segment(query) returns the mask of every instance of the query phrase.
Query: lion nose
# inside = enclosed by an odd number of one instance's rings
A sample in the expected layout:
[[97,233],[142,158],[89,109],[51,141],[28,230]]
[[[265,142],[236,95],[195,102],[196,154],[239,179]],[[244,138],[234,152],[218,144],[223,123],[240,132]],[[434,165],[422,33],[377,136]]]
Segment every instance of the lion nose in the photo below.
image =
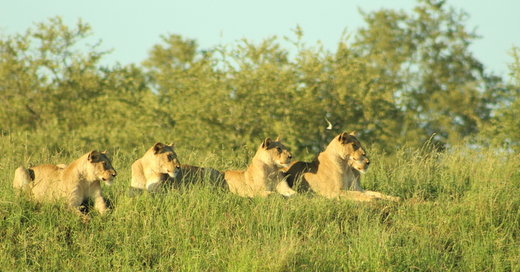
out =
[[370,164],[370,160],[367,159],[366,162],[367,166],[368,165]]
[[289,154],[288,157],[290,159],[292,159],[292,154]]
[[115,173],[114,171],[112,174],[112,177],[116,177],[117,175],[116,171]]
[[180,165],[176,165],[176,169],[180,169]]

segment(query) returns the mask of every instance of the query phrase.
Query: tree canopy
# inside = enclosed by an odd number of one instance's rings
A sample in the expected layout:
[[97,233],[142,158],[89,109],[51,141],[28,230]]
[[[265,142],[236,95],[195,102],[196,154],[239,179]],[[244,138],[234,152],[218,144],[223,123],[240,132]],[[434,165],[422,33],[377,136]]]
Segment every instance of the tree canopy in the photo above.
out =
[[[97,43],[90,45],[85,42],[92,34],[91,26],[81,21],[72,27],[64,24],[60,17],[52,18],[20,34],[0,37],[0,130],[4,135],[18,131],[53,130],[64,136],[80,135],[85,142],[118,140],[126,145],[167,138],[190,147],[227,148],[235,149],[247,145],[257,145],[261,138],[280,135],[291,149],[308,157],[318,151],[337,133],[344,130],[356,130],[364,142],[376,145],[390,152],[398,146],[421,144],[432,136],[440,147],[470,140],[487,138],[483,143],[518,148],[520,142],[519,123],[520,103],[517,98],[520,85],[520,62],[518,49],[513,50],[511,69],[513,82],[509,83],[494,75],[471,53],[470,46],[479,36],[467,29],[465,13],[449,7],[442,1],[419,1],[413,12],[408,12],[385,9],[363,14],[366,26],[342,38],[334,52],[328,51],[318,46],[307,46],[302,41],[304,31],[297,26],[289,42],[273,36],[257,43],[244,39],[235,44],[201,49],[195,40],[175,34],[164,35],[161,42],[150,49],[148,56],[141,64],[102,66],[101,59],[110,52],[100,51]],[[326,119],[333,123],[333,130],[326,130]]]

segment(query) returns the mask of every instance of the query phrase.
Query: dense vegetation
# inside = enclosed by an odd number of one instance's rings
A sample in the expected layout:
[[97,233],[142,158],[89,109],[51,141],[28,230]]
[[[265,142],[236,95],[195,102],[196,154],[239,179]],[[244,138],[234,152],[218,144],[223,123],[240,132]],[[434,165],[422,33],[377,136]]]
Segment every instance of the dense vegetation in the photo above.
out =
[[[10,186],[13,170],[22,158],[29,158],[32,163],[70,161],[84,152],[76,150],[69,155],[49,151],[42,140],[39,148],[24,149],[34,140],[25,138],[21,143],[13,140],[2,144],[2,150],[12,146],[22,145],[14,153],[0,158],[0,235],[0,265],[4,271],[43,270],[107,271],[112,270],[137,271],[147,270],[186,271],[342,271],[518,271],[520,267],[520,198],[520,157],[513,154],[497,156],[495,150],[468,150],[464,148],[442,153],[427,147],[415,151],[400,149],[388,156],[376,150],[370,150],[374,163],[362,182],[366,188],[402,197],[402,202],[357,203],[323,198],[304,193],[286,200],[280,196],[250,199],[237,196],[205,184],[162,194],[129,197],[130,165],[142,150],[141,146],[113,153],[114,165],[119,171],[115,184],[104,188],[104,193],[113,205],[112,212],[102,217],[94,213],[90,222],[85,224],[63,204],[35,204],[15,195]],[[230,152],[216,152],[203,155],[190,150],[180,149],[179,156],[189,162],[212,166],[221,169],[243,167],[244,163]],[[66,140],[63,144],[74,146],[74,140]]]
[[[200,49],[195,40],[173,34],[164,36],[140,65],[104,65],[99,43],[91,43],[93,33],[86,22],[67,27],[58,16],[20,34],[0,36],[0,148],[5,156],[0,156],[0,266],[6,270],[142,270],[146,269],[215,270],[331,271],[336,270],[425,270],[520,271],[520,197],[520,158],[516,153],[520,148],[520,50],[512,49],[511,82],[492,74],[468,49],[478,35],[467,30],[464,13],[450,8],[441,1],[420,1],[412,12],[382,10],[365,14],[366,27],[345,35],[334,52],[303,43],[303,30],[297,27],[289,39],[269,38],[257,44],[244,39],[236,44]],[[156,141],[175,141],[181,162],[223,169],[244,167],[262,138],[280,135],[299,159],[311,159],[338,131],[356,130],[369,150],[373,165],[363,181],[364,187],[403,197],[402,203],[361,204],[303,195],[292,198],[243,199],[205,184],[164,194],[129,197],[130,164]],[[119,175],[114,186],[104,189],[114,208],[106,217],[95,216],[85,225],[61,204],[38,205],[16,196],[10,186],[16,166],[68,162],[93,148],[110,150]],[[332,131],[326,131],[325,117],[335,125]]]
[[[233,45],[224,45],[207,49],[198,48],[196,41],[173,34],[162,37],[162,42],[152,47],[142,65],[101,65],[105,52],[99,50],[99,43],[92,42],[92,32],[89,25],[80,21],[74,26],[65,26],[59,17],[37,25],[25,33],[3,37],[0,41],[0,104],[0,132],[4,135],[21,133],[49,133],[58,138],[73,135],[83,144],[131,146],[163,138],[196,148],[203,146],[207,149],[253,147],[262,136],[281,135],[295,151],[315,153],[331,138],[324,130],[326,118],[336,125],[336,132],[346,129],[358,131],[366,142],[378,145],[388,152],[403,146],[418,146],[435,133],[434,139],[440,146],[471,142],[485,145],[496,144],[508,148],[516,148],[519,142],[518,121],[513,117],[518,110],[518,82],[507,82],[489,72],[468,48],[477,36],[464,27],[465,14],[443,6],[421,1],[413,12],[382,10],[364,15],[367,23],[365,27],[342,38],[335,52],[329,52],[318,46],[309,46],[302,42],[303,31],[298,27],[288,39],[269,38],[258,44],[245,40]],[[513,51],[512,73],[518,77],[518,54]]]

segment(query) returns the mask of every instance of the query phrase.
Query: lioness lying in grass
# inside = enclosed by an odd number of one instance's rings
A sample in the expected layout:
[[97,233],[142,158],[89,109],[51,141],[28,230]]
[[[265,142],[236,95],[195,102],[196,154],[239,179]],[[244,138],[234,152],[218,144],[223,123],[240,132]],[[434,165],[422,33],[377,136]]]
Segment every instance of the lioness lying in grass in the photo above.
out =
[[132,174],[131,187],[137,189],[153,192],[157,191],[160,187],[176,186],[198,182],[207,178],[212,182],[219,185],[224,184],[223,174],[214,169],[181,164],[174,150],[174,144],[166,145],[158,142],[151,147],[143,156],[132,164]]
[[90,197],[94,200],[94,207],[100,214],[104,214],[106,210],[106,203],[102,196],[100,182],[103,181],[107,184],[110,185],[117,174],[105,152],[92,151],[85,154],[78,159],[67,165],[62,164],[58,165],[44,164],[27,169],[22,166],[16,169],[13,182],[13,187],[21,190],[35,200],[40,202],[49,201],[53,201],[59,199],[65,199],[71,207],[78,209],[86,199]]
[[399,201],[398,197],[389,196],[378,192],[363,190],[360,184],[361,174],[364,174],[368,169],[370,162],[364,149],[354,133],[350,133],[343,132],[337,136],[332,140],[324,151],[320,153],[314,161],[310,162],[295,161],[286,172],[288,184],[292,187],[298,187],[303,190],[310,189],[320,195],[330,198],[340,197],[358,201],[371,201],[378,198],[395,201]]
[[224,177],[229,187],[230,191],[241,196],[248,197],[260,196],[265,197],[275,191],[287,197],[297,193],[288,186],[280,169],[288,166],[291,160],[292,156],[285,146],[277,138],[274,142],[270,138],[266,138],[258,148],[256,153],[253,158],[251,163],[245,171],[236,171],[232,170],[224,172]]

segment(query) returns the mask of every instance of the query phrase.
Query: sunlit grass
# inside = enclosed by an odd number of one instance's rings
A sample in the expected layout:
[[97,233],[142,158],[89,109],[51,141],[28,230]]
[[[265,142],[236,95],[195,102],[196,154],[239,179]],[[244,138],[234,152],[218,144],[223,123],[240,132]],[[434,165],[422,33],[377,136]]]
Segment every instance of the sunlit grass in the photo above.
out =
[[[385,202],[359,203],[325,199],[307,193],[288,199],[278,196],[251,199],[239,197],[204,183],[188,188],[152,195],[146,193],[132,197],[128,193],[131,163],[143,153],[145,148],[111,149],[114,165],[119,173],[114,185],[104,188],[104,194],[114,207],[105,217],[92,212],[90,222],[84,223],[61,203],[49,204],[35,204],[15,195],[10,186],[14,169],[20,164],[31,164],[69,162],[87,151],[80,145],[73,146],[67,138],[52,148],[33,137],[15,140],[4,136],[1,145],[4,154],[0,159],[0,267],[4,271],[42,270],[79,271],[140,270],[213,271],[438,271],[518,271],[520,267],[520,211],[520,157],[512,154],[498,154],[490,150],[452,149],[442,153],[403,149],[390,156],[371,150],[372,167],[362,182],[365,188],[403,197],[402,203]],[[222,169],[244,167],[246,162],[227,151],[184,150],[179,146],[179,157],[185,162]]]

